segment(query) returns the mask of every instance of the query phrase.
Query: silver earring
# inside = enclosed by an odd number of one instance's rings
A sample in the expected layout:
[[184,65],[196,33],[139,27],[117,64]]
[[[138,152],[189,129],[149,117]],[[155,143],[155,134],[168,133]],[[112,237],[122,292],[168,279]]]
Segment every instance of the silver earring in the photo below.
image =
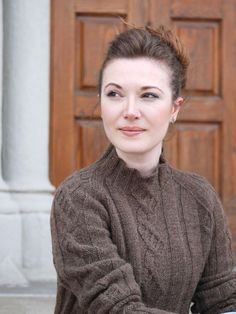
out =
[[173,117],[171,117],[170,123],[173,124],[175,123],[175,118]]

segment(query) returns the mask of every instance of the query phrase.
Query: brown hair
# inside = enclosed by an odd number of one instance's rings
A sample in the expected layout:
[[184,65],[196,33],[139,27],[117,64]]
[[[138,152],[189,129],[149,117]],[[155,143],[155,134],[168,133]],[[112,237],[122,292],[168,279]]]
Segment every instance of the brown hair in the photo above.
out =
[[171,86],[174,100],[179,96],[186,83],[186,78],[187,68],[189,64],[189,60],[183,46],[177,36],[172,31],[161,25],[156,30],[149,27],[139,28],[134,27],[121,33],[111,42],[102,66],[100,70],[98,86],[99,95],[101,93],[101,89],[103,72],[107,64],[114,59],[123,58],[131,58],[144,57],[163,62],[168,66],[171,71]]

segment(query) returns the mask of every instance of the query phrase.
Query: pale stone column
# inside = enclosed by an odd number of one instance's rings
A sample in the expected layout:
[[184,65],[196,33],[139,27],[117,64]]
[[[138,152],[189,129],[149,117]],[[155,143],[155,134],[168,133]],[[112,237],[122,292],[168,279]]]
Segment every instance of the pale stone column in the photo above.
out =
[[[17,211],[17,207],[16,203],[12,200],[9,193],[9,189],[7,185],[4,181],[2,177],[2,158],[0,158],[0,213],[8,213],[6,214],[18,212]],[[3,31],[2,10],[2,1],[0,1],[0,156],[2,156],[2,104],[2,60],[3,56],[2,52],[3,48]]]
[[[2,177],[2,158],[0,158],[0,240],[0,285],[26,285],[27,281],[21,272],[20,268],[22,260],[21,243],[21,219],[19,211],[17,204],[13,201],[9,192],[9,189]],[[3,53],[2,55],[3,45],[3,32],[2,9],[2,1],[0,1],[0,156],[2,156],[2,119],[3,121],[2,112],[2,61]]]
[[51,250],[50,229],[49,221],[53,187],[48,178],[49,166],[49,96],[50,24],[50,0],[3,0],[4,40],[4,67],[3,72],[4,86],[3,97],[4,129],[3,152],[3,176],[10,188],[11,192],[19,207],[22,215],[22,233],[23,269],[28,279],[33,280],[49,280],[55,276],[52,264]]

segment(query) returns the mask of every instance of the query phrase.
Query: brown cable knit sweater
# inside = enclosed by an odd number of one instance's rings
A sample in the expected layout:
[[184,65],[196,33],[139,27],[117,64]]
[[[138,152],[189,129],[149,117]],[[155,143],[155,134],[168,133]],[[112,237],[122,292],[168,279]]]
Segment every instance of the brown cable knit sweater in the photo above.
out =
[[216,314],[236,310],[236,275],[232,272],[233,264],[230,237],[223,211],[218,198],[212,187],[200,176],[175,170],[162,157],[156,171],[149,177],[143,179],[137,170],[127,168],[124,162],[119,158],[111,145],[101,159],[90,167],[76,172],[64,181],[57,190],[52,209],[51,221],[54,261],[58,276],[58,287],[55,314],[109,313],[146,314],[188,313],[191,301],[195,304],[192,308],[192,313]]

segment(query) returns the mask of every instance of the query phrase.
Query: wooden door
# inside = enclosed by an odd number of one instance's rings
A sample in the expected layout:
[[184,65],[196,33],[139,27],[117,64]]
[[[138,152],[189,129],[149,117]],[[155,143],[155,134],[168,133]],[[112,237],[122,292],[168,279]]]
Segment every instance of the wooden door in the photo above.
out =
[[165,147],[168,158],[172,164],[181,169],[194,171],[208,178],[222,198],[229,220],[234,240],[234,247],[236,251],[236,92],[234,78],[236,71],[236,0],[121,0],[117,1],[105,0],[52,0],[52,55],[51,114],[51,138],[50,151],[51,163],[50,167],[51,179],[56,186],[67,176],[75,170],[85,166],[97,159],[108,144],[101,125],[96,86],[98,77],[98,71],[108,43],[116,33],[124,29],[121,17],[129,23],[139,26],[147,25],[156,26],[164,24],[175,29],[189,50],[191,65],[186,91],[187,99],[184,109],[180,115],[173,134],[165,142]]

